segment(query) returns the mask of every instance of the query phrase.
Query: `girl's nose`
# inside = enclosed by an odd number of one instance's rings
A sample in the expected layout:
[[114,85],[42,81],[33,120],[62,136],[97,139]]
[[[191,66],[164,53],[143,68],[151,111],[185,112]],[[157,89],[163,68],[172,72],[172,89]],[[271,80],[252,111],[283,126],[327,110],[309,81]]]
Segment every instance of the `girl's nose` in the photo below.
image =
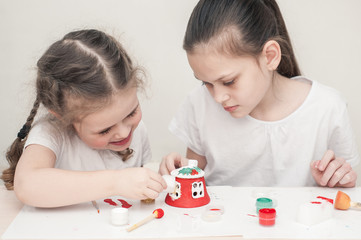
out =
[[221,104],[230,98],[230,96],[226,90],[227,89],[225,89],[221,86],[214,86],[213,89],[213,96],[216,102],[221,103]]
[[114,138],[120,139],[124,139],[124,138],[128,137],[129,134],[131,130],[131,126],[126,125],[122,124],[118,124],[115,128],[114,134]]

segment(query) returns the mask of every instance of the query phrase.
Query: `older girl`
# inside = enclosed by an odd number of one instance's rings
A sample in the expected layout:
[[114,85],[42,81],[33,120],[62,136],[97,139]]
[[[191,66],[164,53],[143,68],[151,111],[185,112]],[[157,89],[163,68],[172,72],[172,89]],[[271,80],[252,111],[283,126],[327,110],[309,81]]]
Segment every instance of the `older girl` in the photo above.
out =
[[[255,186],[308,186],[317,185],[335,187],[354,187],[357,176],[353,168],[360,161],[348,116],[346,103],[335,90],[302,76],[295,58],[288,33],[276,0],[201,0],[194,9],[188,24],[183,45],[195,77],[203,84],[191,92],[170,125],[170,130],[187,144],[187,158],[198,159],[200,167],[205,168],[207,184],[212,185]],[[186,159],[175,152],[165,157],[160,166],[160,173],[164,174],[185,163]]]

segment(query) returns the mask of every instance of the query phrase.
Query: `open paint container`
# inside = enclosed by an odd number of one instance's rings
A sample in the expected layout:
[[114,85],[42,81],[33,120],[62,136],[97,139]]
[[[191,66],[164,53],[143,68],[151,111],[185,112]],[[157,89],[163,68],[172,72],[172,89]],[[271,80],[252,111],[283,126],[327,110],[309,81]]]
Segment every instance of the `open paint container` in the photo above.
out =
[[271,226],[275,224],[276,214],[276,210],[273,208],[263,208],[259,210],[259,223],[262,225],[267,226]]

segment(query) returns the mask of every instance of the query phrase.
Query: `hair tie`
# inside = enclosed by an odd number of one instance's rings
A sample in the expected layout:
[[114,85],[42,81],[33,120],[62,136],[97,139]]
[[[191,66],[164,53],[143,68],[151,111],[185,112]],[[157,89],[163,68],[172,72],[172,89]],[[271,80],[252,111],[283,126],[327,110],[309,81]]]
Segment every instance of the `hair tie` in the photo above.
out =
[[17,137],[21,139],[21,140],[25,138],[28,134],[30,129],[30,126],[29,126],[25,124],[24,124],[20,131],[18,132]]

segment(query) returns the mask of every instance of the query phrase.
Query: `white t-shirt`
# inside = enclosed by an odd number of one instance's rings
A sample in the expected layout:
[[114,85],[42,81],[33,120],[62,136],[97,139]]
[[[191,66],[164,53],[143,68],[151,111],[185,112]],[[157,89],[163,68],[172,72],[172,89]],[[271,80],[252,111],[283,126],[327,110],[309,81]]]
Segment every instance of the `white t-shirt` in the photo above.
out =
[[90,171],[112,169],[121,169],[131,167],[139,167],[143,165],[151,159],[151,152],[146,128],[142,120],[134,131],[130,148],[134,150],[132,157],[124,161],[121,158],[116,152],[109,150],[98,150],[90,148],[79,138],[77,134],[65,131],[61,131],[48,121],[44,119],[42,119],[34,124],[28,136],[25,147],[31,144],[38,144],[47,147],[55,153],[56,159],[55,168],[71,170]]
[[311,82],[312,86],[308,96],[300,107],[287,117],[281,120],[269,122],[255,119],[250,116],[239,118],[234,118],[227,112],[212,97],[205,86],[199,86],[190,93],[178,112],[171,122],[169,127],[170,131],[180,138],[191,150],[198,154],[206,157],[207,163],[205,169],[205,179],[208,185],[255,186],[312,186],[316,185],[310,171],[310,162],[322,158],[327,149],[332,149],[338,157],[342,157],[354,167],[359,161],[359,156],[348,116],[347,105],[337,92],[333,89],[316,82],[300,77],[296,77],[297,80]]

